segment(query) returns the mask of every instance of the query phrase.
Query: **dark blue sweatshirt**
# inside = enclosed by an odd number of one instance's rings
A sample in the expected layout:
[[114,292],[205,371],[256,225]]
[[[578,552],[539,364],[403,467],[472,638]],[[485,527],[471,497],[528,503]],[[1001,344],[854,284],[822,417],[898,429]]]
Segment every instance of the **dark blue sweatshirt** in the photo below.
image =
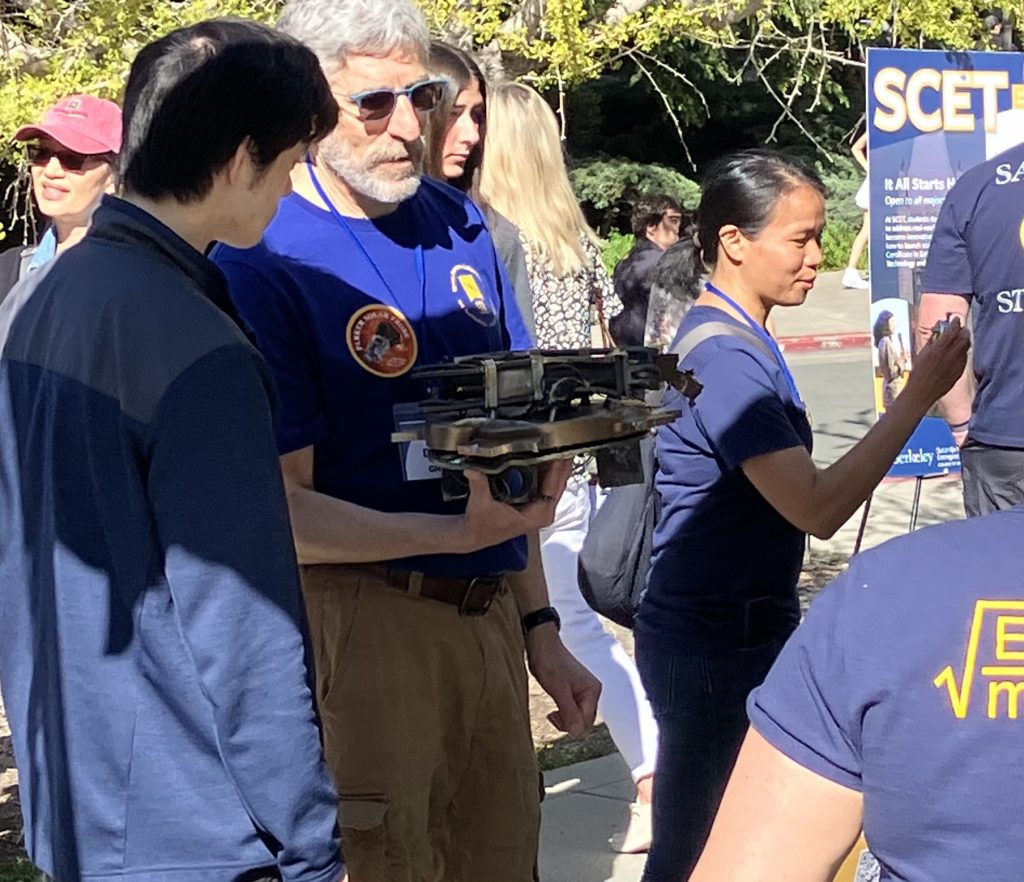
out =
[[295,882],[337,882],[342,872],[335,831],[336,797],[323,765],[311,690],[307,632],[274,437],[266,366],[232,320],[223,278],[215,266],[155,219],[126,202],[107,198],[85,240],[13,292],[0,309],[0,682],[12,730],[29,856],[60,882],[126,880],[133,882],[227,882],[254,868],[266,867]]

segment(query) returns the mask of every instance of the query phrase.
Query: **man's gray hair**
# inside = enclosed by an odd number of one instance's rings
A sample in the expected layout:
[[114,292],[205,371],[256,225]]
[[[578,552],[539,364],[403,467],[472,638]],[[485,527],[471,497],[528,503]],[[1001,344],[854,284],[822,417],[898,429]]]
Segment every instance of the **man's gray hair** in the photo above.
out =
[[279,29],[306,44],[316,55],[328,76],[345,65],[350,55],[386,55],[396,50],[409,50],[426,61],[429,51],[429,31],[421,11],[409,0],[288,0],[277,25]]

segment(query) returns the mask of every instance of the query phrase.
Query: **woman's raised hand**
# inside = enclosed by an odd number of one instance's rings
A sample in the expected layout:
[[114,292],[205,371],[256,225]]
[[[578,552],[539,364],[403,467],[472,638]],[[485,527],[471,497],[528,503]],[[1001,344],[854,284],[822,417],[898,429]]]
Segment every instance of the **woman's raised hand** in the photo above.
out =
[[915,357],[911,374],[902,396],[910,396],[926,410],[948,392],[964,372],[971,343],[968,331],[962,327],[959,317],[953,317],[944,331],[926,345]]

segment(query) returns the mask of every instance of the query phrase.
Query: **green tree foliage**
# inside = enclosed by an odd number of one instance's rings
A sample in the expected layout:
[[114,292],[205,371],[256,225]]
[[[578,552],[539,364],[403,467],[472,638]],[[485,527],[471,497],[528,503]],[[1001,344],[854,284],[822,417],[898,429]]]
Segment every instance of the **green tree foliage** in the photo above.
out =
[[620,261],[625,258],[635,243],[635,236],[631,233],[622,233],[613,229],[605,239],[601,254],[603,263],[609,274],[613,273],[615,268]]
[[606,235],[613,227],[625,226],[631,206],[640,195],[647,193],[663,193],[676,199],[684,206],[694,209],[700,197],[700,187],[677,171],[662,165],[638,163],[620,159],[600,158],[580,164],[569,173],[576,196],[586,207],[599,232]]
[[[657,116],[666,120],[657,134],[661,141],[682,142],[687,132],[714,119],[734,132],[743,130],[742,108],[752,104],[751,87],[776,108],[778,123],[748,134],[754,143],[815,144],[812,156],[833,156],[853,125],[841,112],[862,90],[860,57],[863,41],[877,40],[885,31],[896,45],[971,48],[984,38],[982,19],[988,0],[735,0],[417,0],[436,33],[480,54],[491,73],[522,79],[549,91],[564,120],[572,118],[573,96],[609,77],[628,90],[644,89],[652,99],[644,120]],[[175,27],[214,16],[237,15],[268,21],[275,18],[284,0],[0,0],[0,164],[15,165],[18,155],[7,140],[17,126],[36,117],[59,96],[79,91],[117,98],[131,60],[143,44]],[[1024,0],[1015,0],[1005,11],[1024,21]],[[660,160],[685,167],[683,149]],[[587,112],[576,114],[585,127]]]
[[171,29],[216,16],[239,15],[261,20],[271,19],[280,4],[274,0],[186,0],[177,4],[156,0],[7,0],[0,38],[0,134],[7,136],[19,125],[38,118],[43,110],[61,96],[80,91],[115,99],[120,97],[129,65],[140,47]]
[[[825,110],[822,100],[845,101],[842,78],[832,75],[850,64],[849,49],[862,40],[875,39],[886,26],[897,45],[939,45],[951,48],[972,48],[983,35],[981,17],[987,9],[986,0],[783,0],[770,3],[760,0],[417,0],[435,31],[483,54],[493,69],[561,92],[624,66],[635,79],[649,82],[681,125],[713,113],[700,96],[707,81],[738,82],[744,77],[759,79],[792,111]],[[213,16],[238,15],[272,21],[283,0],[53,0],[0,0],[0,136],[35,116],[58,96],[78,90],[117,97],[131,59],[140,46],[171,28]]]

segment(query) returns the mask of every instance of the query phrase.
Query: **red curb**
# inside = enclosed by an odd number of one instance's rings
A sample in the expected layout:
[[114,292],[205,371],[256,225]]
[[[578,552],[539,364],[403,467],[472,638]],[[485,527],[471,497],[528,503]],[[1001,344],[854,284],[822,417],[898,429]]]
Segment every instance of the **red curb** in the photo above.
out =
[[829,351],[852,348],[863,348],[870,347],[872,338],[870,333],[866,332],[860,333],[851,333],[792,336],[784,336],[779,338],[779,342],[784,351],[793,352]]

